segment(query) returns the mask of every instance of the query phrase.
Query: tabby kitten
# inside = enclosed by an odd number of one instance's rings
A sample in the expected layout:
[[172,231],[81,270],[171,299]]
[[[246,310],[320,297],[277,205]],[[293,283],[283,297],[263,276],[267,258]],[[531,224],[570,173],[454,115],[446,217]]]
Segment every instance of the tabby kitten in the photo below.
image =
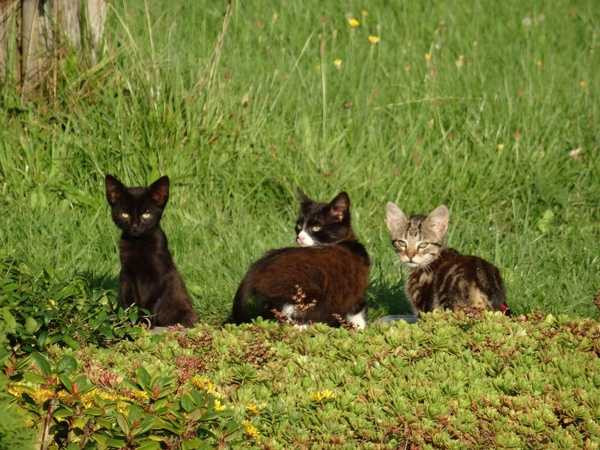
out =
[[506,314],[510,313],[506,300],[505,288],[498,269],[490,263],[476,256],[462,255],[454,249],[446,248],[444,242],[449,220],[449,212],[446,206],[442,205],[432,211],[428,216],[420,215],[407,216],[391,201],[387,206],[386,224],[392,239],[392,244],[400,259],[411,271],[405,287],[407,295],[413,306],[415,312],[427,312],[440,308],[455,310],[486,309],[500,310]]
[[249,268],[235,295],[231,320],[236,323],[248,322],[257,317],[274,318],[301,326],[314,322],[321,322],[333,325],[350,325],[356,328],[364,328],[366,324],[366,313],[365,292],[367,287],[370,262],[366,249],[358,241],[351,227],[350,200],[346,192],[341,192],[329,203],[316,202],[301,194],[299,216],[296,226],[296,240],[300,247],[288,247],[270,251]]
[[106,175],[106,197],[111,208],[113,222],[123,231],[119,244],[121,267],[119,293],[119,302],[124,308],[134,304],[152,312],[151,326],[166,326],[178,324],[190,327],[197,321],[197,316],[193,308],[183,280],[178,272],[170,254],[166,237],[159,224],[169,196],[169,179],[165,175],[148,187],[126,187],[115,177]]

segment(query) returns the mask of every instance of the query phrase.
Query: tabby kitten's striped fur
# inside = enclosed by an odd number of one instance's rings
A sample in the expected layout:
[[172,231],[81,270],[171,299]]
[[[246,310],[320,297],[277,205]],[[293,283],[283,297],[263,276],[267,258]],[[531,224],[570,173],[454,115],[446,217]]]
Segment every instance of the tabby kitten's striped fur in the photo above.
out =
[[506,302],[505,290],[499,270],[492,264],[476,256],[461,255],[458,251],[445,247],[444,240],[448,228],[449,212],[446,206],[442,205],[435,209],[428,215],[413,215],[408,217],[391,201],[387,206],[386,223],[392,239],[392,244],[400,259],[411,271],[405,287],[407,296],[411,302],[415,314],[441,308],[453,310],[480,310],[489,309],[503,311],[506,315],[510,312]]

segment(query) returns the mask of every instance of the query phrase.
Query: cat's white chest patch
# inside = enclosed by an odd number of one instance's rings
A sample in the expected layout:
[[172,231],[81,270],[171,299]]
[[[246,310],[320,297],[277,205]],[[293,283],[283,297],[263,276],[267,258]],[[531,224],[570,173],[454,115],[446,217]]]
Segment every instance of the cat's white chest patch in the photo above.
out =
[[299,245],[304,247],[316,245],[316,241],[304,230],[302,230],[298,235],[296,240]]
[[292,304],[287,303],[283,305],[281,312],[288,320],[293,320],[296,311],[296,307]]
[[361,311],[356,314],[347,314],[346,317],[347,322],[348,322],[353,325],[356,329],[363,329],[365,328],[367,323],[366,318],[366,310],[363,308]]

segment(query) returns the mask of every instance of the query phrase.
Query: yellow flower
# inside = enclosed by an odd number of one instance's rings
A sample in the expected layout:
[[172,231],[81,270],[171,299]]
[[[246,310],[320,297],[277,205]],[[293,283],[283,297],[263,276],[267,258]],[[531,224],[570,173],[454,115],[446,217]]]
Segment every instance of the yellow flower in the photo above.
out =
[[432,54],[433,53],[429,52],[425,54],[424,57],[427,62],[430,62],[432,58]]
[[216,387],[212,381],[206,377],[197,375],[191,378],[192,384],[198,389],[202,390],[216,397],[220,397],[220,393],[216,391]]
[[334,66],[339,70],[341,68],[342,64],[342,60],[338,58],[333,61]]
[[587,90],[588,82],[586,80],[582,80],[579,82],[580,88],[581,88],[585,90],[586,88]]
[[374,44],[372,45],[377,44],[380,42],[380,37],[375,35],[369,35],[368,38],[369,43]]
[[214,402],[214,409],[217,413],[226,409],[219,399],[215,399]]
[[64,390],[62,390],[57,393],[57,399],[61,401],[61,402],[65,404],[70,405],[74,402],[73,396],[68,392]]
[[318,391],[314,392],[310,397],[312,401],[319,403],[329,400],[333,399],[335,397],[335,393],[328,389],[324,389],[326,390]]
[[25,391],[24,387],[19,385],[10,385],[7,390],[10,394],[16,397],[20,397]]
[[116,406],[117,407],[117,411],[122,414],[125,415],[128,413],[129,409],[129,404],[125,402],[119,401]]
[[37,404],[42,404],[48,400],[55,397],[55,392],[48,389],[38,388],[40,389],[34,389],[30,394],[33,399],[36,403]]
[[148,400],[149,399],[149,395],[144,391],[140,390],[132,390],[131,393],[135,400],[142,402],[144,402]]
[[352,17],[350,18],[348,18],[348,23],[351,28],[356,28],[360,26],[360,22],[356,18]]
[[498,144],[497,147],[497,149],[499,152],[503,150],[505,146],[503,145],[505,144]]
[[259,406],[254,403],[250,403],[246,405],[246,411],[251,414],[253,415],[257,415],[259,414],[261,409],[262,409],[262,406]]
[[91,390],[81,396],[81,402],[85,408],[89,408],[93,406],[94,404],[96,395],[95,390]]
[[115,401],[120,399],[120,396],[118,396],[114,394],[107,391],[101,390],[97,390],[99,391],[93,391],[97,398],[108,401]]
[[253,439],[257,439],[259,437],[259,433],[257,429],[251,422],[246,420],[247,421],[243,421],[243,425],[245,433],[251,438]]

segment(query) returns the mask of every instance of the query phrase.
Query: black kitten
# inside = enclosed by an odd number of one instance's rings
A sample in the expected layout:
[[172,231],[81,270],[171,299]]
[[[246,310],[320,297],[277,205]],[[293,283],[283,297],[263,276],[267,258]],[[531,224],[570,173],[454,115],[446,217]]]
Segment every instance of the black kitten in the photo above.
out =
[[312,322],[323,322],[332,325],[350,325],[360,329],[366,326],[366,313],[365,292],[367,287],[370,262],[365,248],[358,242],[351,228],[350,211],[350,200],[346,192],[341,192],[329,203],[314,202],[302,194],[300,212],[296,227],[297,241],[301,246],[278,249],[269,252],[250,267],[239,287],[234,300],[232,319],[235,323],[247,322],[256,317],[273,318],[303,326]]
[[162,177],[148,187],[126,187],[115,177],[106,175],[106,196],[111,208],[113,221],[123,231],[119,245],[121,265],[119,296],[119,302],[124,308],[134,304],[152,312],[152,326],[166,326],[178,324],[190,327],[197,321],[197,315],[193,309],[184,283],[176,268],[168,248],[167,239],[159,224],[161,217],[169,196],[169,180],[167,176]]

